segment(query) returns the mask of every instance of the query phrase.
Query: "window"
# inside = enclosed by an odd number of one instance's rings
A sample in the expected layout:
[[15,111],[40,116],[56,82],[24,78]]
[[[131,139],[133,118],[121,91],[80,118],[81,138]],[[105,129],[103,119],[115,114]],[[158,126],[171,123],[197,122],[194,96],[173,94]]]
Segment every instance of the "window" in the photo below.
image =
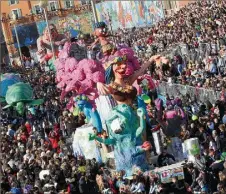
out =
[[21,9],[15,9],[11,11],[12,15],[14,15],[15,13],[16,19],[17,19],[21,17],[22,16]]
[[33,8],[33,13],[37,14],[41,14],[42,13],[42,9],[39,5],[35,5]]
[[9,0],[8,3],[9,1],[9,5],[13,5],[18,3],[18,0]]
[[90,2],[90,0],[81,0],[81,4],[84,5],[85,4],[89,4]]
[[69,8],[74,7],[74,5],[73,1],[69,0],[66,0],[65,2],[64,0],[65,8]]
[[56,1],[53,1],[49,2],[48,10],[51,11],[56,11],[58,9],[58,5]]

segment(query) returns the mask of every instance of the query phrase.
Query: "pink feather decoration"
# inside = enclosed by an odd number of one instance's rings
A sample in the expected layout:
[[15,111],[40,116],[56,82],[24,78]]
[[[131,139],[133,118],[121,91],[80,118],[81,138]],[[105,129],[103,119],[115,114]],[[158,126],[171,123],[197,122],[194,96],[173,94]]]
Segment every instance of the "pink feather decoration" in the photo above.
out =
[[[99,82],[105,83],[105,71],[102,64],[106,63],[110,59],[116,56],[121,56],[126,55],[128,60],[127,66],[126,75],[131,75],[141,67],[137,59],[134,55],[134,51],[130,48],[126,47],[122,47],[117,51],[115,52],[113,56],[106,56],[99,61],[94,60],[90,59],[84,59],[79,62],[74,58],[69,58],[69,52],[71,45],[71,43],[66,43],[63,48],[59,53],[59,57],[56,61],[56,68],[57,72],[56,77],[57,83],[58,81],[57,87],[61,89],[62,91],[61,97],[65,97],[68,92],[74,92],[77,94],[84,94],[88,96],[90,100],[95,100],[98,96],[98,92],[96,87],[96,83]],[[138,86],[137,84],[134,85]]]
[[130,62],[132,63],[135,71],[139,69],[141,66],[141,65],[136,57],[134,57]]
[[96,72],[92,74],[92,79],[94,82],[95,83],[99,82],[104,83],[105,81],[105,77],[103,72],[101,71],[96,71]]
[[78,67],[78,63],[76,59],[72,57],[68,58],[67,57],[65,64],[65,71],[68,72],[73,72],[73,70],[74,70]]
[[133,74],[134,72],[134,68],[132,63],[131,62],[127,62],[127,64],[126,73],[125,71],[126,76],[129,76]]
[[81,85],[78,92],[80,94],[85,94],[85,93],[88,89],[93,87],[93,81],[89,80],[85,80],[81,82]]

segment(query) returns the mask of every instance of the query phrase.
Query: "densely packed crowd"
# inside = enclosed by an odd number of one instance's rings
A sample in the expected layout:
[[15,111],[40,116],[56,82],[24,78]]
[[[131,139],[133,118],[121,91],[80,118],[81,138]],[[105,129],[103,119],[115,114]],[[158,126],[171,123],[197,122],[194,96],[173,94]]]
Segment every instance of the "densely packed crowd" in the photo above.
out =
[[[99,164],[94,160],[87,160],[74,157],[70,142],[68,140],[75,129],[85,123],[83,114],[75,117],[64,109],[66,102],[60,102],[59,97],[59,93],[55,86],[54,74],[49,72],[44,72],[37,68],[34,73],[29,72],[22,74],[24,79],[32,85],[34,89],[36,98],[45,98],[45,104],[33,109],[29,109],[24,118],[15,117],[13,110],[4,111],[2,115],[1,122],[5,124],[1,129],[1,169],[3,174],[1,182],[1,187],[2,191],[11,191],[11,193],[40,193],[47,192],[58,193],[63,190],[72,193],[97,193],[101,191],[107,193],[116,193],[119,191],[122,193],[165,193],[171,191],[175,193],[184,193],[188,190],[200,190],[207,191],[207,185],[211,182],[217,182],[208,187],[212,191],[225,191],[225,180],[224,167],[226,132],[225,126],[226,122],[225,104],[219,100],[215,105],[208,104],[206,105],[193,102],[182,104],[188,110],[186,119],[181,127],[181,138],[183,141],[192,137],[199,137],[203,150],[202,158],[197,158],[193,165],[189,165],[184,168],[186,176],[185,181],[180,181],[175,178],[172,184],[162,184],[158,177],[154,176],[145,175],[139,172],[133,176],[133,180],[124,180],[122,173],[112,175],[104,164]],[[158,167],[167,165],[175,161],[174,157],[164,149],[158,158]],[[212,164],[222,158],[221,163],[217,166]],[[49,170],[49,172],[40,176],[41,170]],[[151,129],[147,129],[148,136],[151,136]],[[153,124],[155,121],[155,115],[151,115]],[[189,99],[184,99],[185,102],[189,102]],[[155,110],[154,106],[149,110]],[[197,117],[191,117],[195,113]]]
[[[173,178],[172,183],[162,184],[160,178],[151,174],[145,174],[138,171],[131,180],[123,179],[123,172],[112,173],[106,164],[98,163],[95,159],[87,160],[82,157],[74,157],[70,139],[71,136],[77,128],[85,124],[85,118],[83,114],[75,116],[65,109],[68,99],[60,100],[60,93],[56,86],[54,73],[44,71],[38,66],[32,65],[32,70],[22,70],[21,74],[24,81],[29,82],[34,89],[35,98],[44,98],[44,104],[28,110],[25,117],[18,117],[12,109],[4,110],[1,115],[1,137],[0,141],[1,165],[1,193],[57,193],[93,194],[98,193],[147,193],[151,194],[178,193],[215,193],[222,194],[226,193],[226,149],[225,145],[226,139],[226,116],[225,101],[219,100],[214,104],[207,102],[198,102],[187,96],[181,102],[186,115],[180,127],[180,138],[184,141],[189,138],[198,137],[202,150],[201,156],[197,156],[192,164],[184,164],[185,180],[180,180]],[[225,29],[225,1],[220,5],[215,2],[210,4],[203,2],[198,2],[191,4],[177,12],[176,14],[166,18],[151,28],[135,29],[131,32],[125,30],[118,33],[121,38],[117,42],[126,43],[138,52],[141,61],[146,60],[147,52],[161,52],[177,44],[179,49],[174,53],[175,57],[166,59],[164,63],[158,64],[149,71],[157,79],[176,82],[200,87],[213,88],[217,87],[221,89],[225,87],[225,63],[224,48],[226,44]],[[152,140],[152,132],[162,127],[157,122],[156,108],[153,103],[149,108],[152,125],[158,125],[147,129],[148,140]],[[174,156],[164,149],[158,157],[157,167],[165,166],[176,162]],[[176,107],[174,98],[167,96],[166,111]],[[164,113],[161,117],[165,122]],[[105,131],[101,136],[107,136]]]
[[169,59],[162,62],[161,67],[159,64],[153,73],[156,79],[186,85],[197,87],[212,88],[220,90],[225,86],[225,48],[226,44],[225,29],[225,1],[221,1],[220,5],[216,0],[210,3],[206,1],[198,1],[181,9],[175,14],[165,18],[153,27],[149,28],[135,28],[131,30],[124,29],[116,33],[118,36],[117,42],[125,43],[136,50],[142,61],[146,60],[148,56],[154,53],[162,53]]

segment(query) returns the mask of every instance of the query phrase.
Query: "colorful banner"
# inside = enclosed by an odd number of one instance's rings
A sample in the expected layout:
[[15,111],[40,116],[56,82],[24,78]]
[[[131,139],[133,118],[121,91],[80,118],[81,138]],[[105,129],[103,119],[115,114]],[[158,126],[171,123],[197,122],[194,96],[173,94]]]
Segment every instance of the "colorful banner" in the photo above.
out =
[[[37,27],[35,23],[30,23],[32,24],[21,25],[15,26],[17,32],[20,45],[20,47],[27,46],[31,45],[36,44],[36,41],[39,36],[37,29]],[[14,28],[12,28],[12,31],[14,42],[15,47],[18,48],[18,42],[17,44],[16,34]]]
[[160,174],[161,182],[164,183],[168,183],[172,182],[172,178],[175,177],[179,178],[178,179],[178,180],[182,180],[184,179],[184,175],[183,168],[181,167],[179,168],[177,168],[161,172]]
[[[93,31],[92,22],[93,24],[92,18],[93,18],[91,13],[83,13],[85,14],[77,15],[68,15],[68,16],[64,18],[56,17],[49,20],[49,24],[54,24],[58,30],[59,33],[64,34],[69,34],[71,38],[72,37],[76,37],[79,33],[79,32],[86,33],[92,33]],[[47,25],[45,21],[41,21],[36,23],[37,25],[38,31],[41,36],[46,26]]]
[[[92,33],[93,31],[93,24],[94,22],[92,20],[93,18],[91,13],[83,13],[85,14],[77,15],[69,15],[65,18],[55,17],[50,20],[49,19],[49,24],[54,24],[56,27],[59,33],[62,34],[68,35],[68,37],[76,37],[80,32],[85,33]],[[20,46],[20,47],[32,45],[36,44],[36,42],[39,36],[43,34],[43,32],[46,27],[47,26],[46,21],[39,21],[39,22],[23,25],[18,25],[16,26],[16,30],[18,35]],[[14,28],[11,28],[15,45],[16,48],[18,48],[18,44],[16,38],[16,34]]]
[[182,163],[184,163],[184,161],[177,163],[167,166],[166,166],[159,168],[154,169],[156,170],[150,171],[150,175],[160,176],[158,177],[160,178],[162,183],[168,183],[172,182],[172,178],[177,176],[178,180],[183,180],[185,178],[183,168]]
[[106,1],[96,4],[97,15],[100,22],[101,21],[105,21],[108,25],[112,20],[112,26],[113,30],[117,30],[119,28],[126,28],[139,27],[150,26],[154,24],[163,18],[164,16],[162,5],[161,1]]

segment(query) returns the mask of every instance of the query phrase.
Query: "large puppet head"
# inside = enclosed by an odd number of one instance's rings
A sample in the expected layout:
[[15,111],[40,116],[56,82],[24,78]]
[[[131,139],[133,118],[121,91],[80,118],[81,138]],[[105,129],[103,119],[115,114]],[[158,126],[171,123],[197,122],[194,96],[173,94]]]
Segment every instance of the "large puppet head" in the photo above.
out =
[[74,101],[77,105],[82,112],[85,106],[88,102],[89,100],[87,96],[83,95],[79,95],[75,97],[74,100]]
[[21,115],[23,115],[25,111],[25,104],[22,102],[17,102],[16,107],[15,107],[17,112]]
[[124,56],[121,52],[117,51],[114,55],[110,56],[108,62],[106,62],[105,67],[105,80],[108,85],[111,81],[114,81],[117,77],[117,79],[121,79],[125,77],[126,76],[127,62],[127,58],[125,54]]
[[105,22],[98,22],[95,24],[95,28],[94,35],[98,37],[105,37],[107,34],[107,30],[108,32],[107,28],[107,24],[106,26]]

